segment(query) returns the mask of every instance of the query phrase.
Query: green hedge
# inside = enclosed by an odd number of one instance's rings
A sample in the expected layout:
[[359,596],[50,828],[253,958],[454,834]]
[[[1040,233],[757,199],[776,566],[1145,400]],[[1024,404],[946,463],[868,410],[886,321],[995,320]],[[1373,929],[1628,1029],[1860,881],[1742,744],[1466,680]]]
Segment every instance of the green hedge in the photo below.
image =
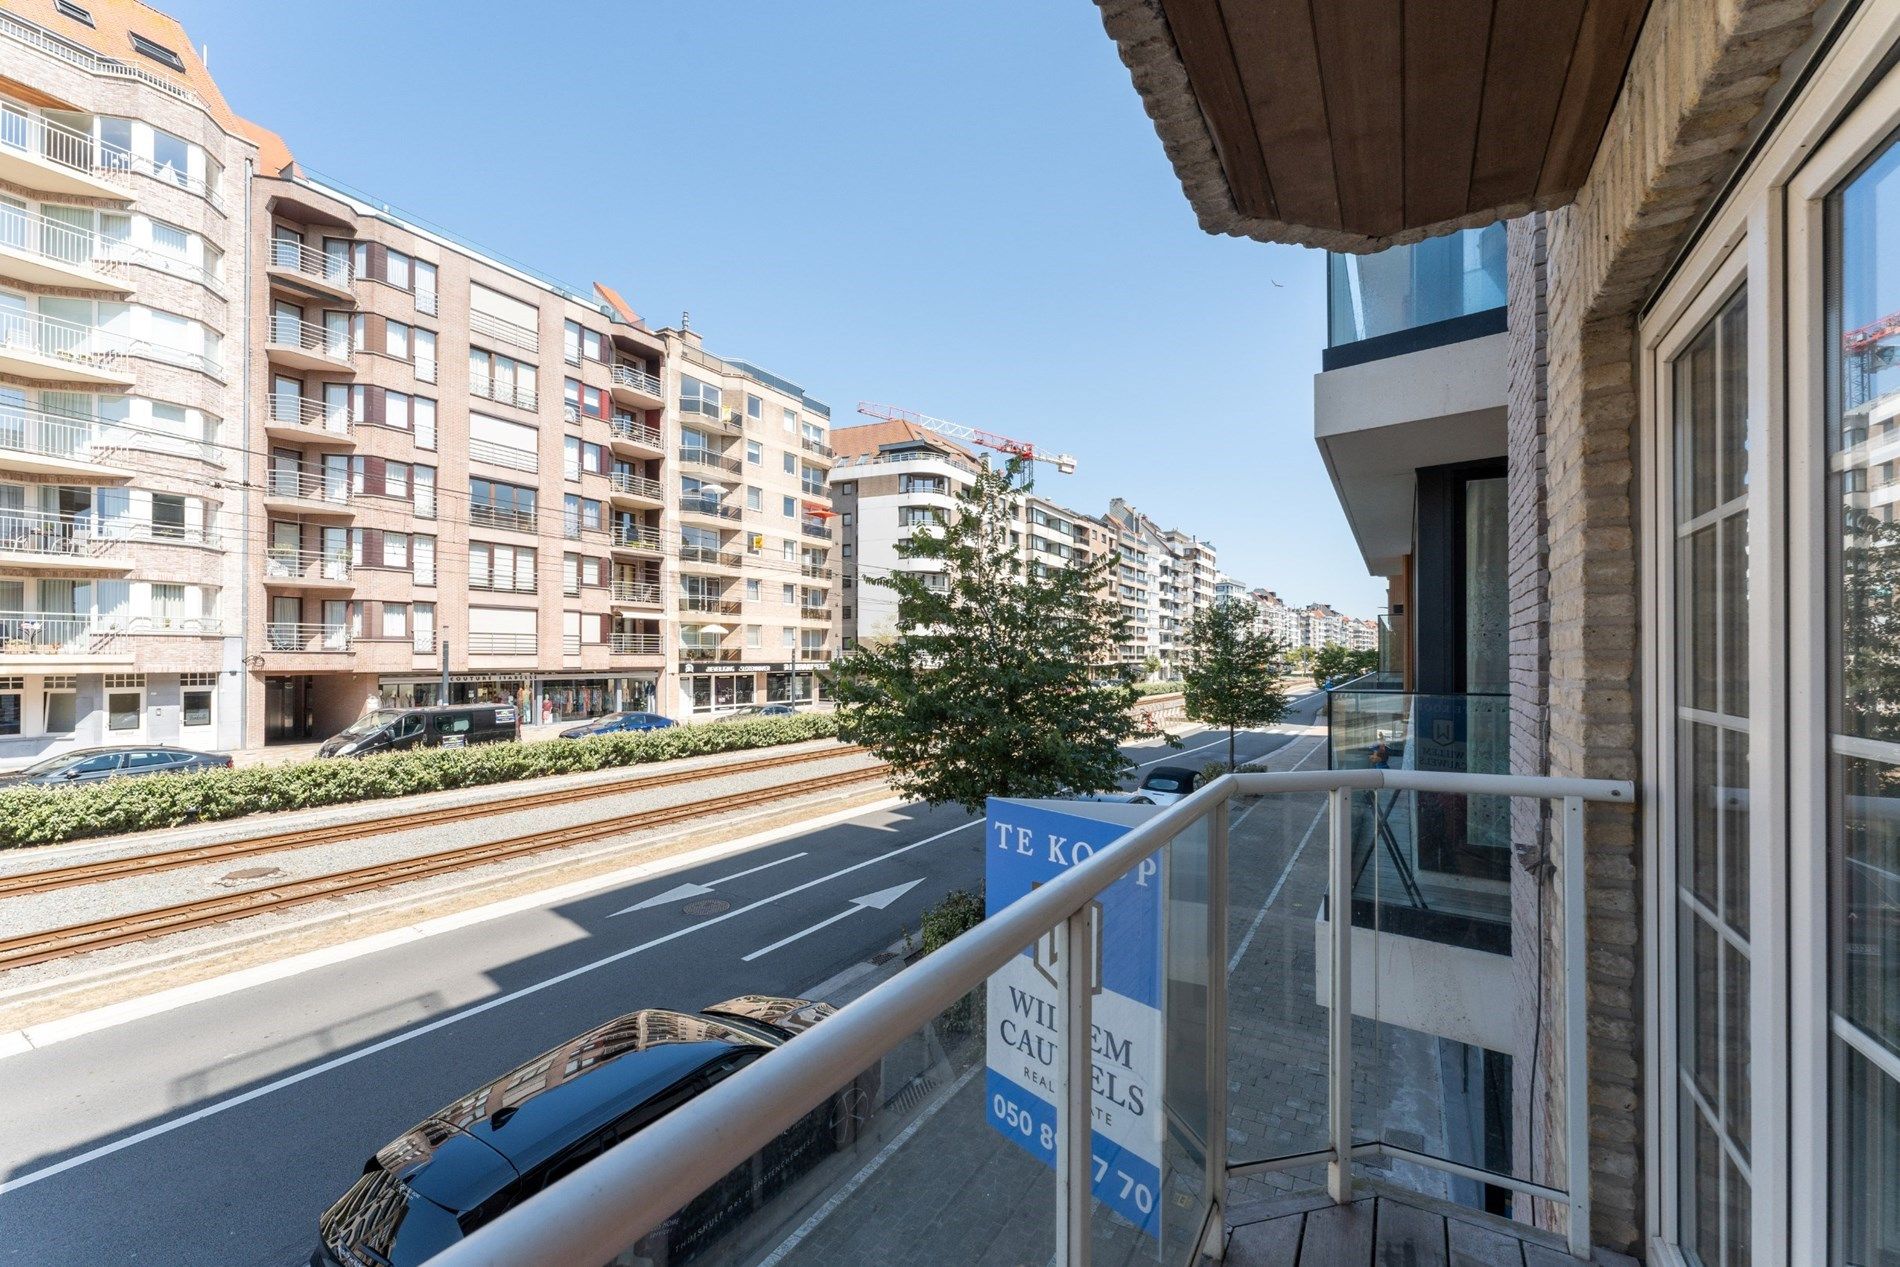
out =
[[0,790],[0,848],[55,843],[74,839],[232,819],[259,813],[345,804],[800,742],[836,735],[835,715],[812,713],[792,717],[681,726],[646,733],[435,749],[175,775],[156,775],[63,789],[24,787]]
[[1139,695],[1144,696],[1178,693],[1182,692],[1184,688],[1184,683],[1178,680],[1172,681],[1157,681],[1136,683],[1136,689]]

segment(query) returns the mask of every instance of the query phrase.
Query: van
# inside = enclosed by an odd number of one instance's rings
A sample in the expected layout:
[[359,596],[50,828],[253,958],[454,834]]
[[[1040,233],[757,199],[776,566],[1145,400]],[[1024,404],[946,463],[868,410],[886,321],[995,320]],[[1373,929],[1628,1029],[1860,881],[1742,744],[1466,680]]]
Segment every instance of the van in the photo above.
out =
[[518,740],[519,736],[519,710],[515,705],[480,704],[399,709],[379,709],[368,713],[320,746],[318,757],[350,757],[427,747],[462,747],[477,744]]

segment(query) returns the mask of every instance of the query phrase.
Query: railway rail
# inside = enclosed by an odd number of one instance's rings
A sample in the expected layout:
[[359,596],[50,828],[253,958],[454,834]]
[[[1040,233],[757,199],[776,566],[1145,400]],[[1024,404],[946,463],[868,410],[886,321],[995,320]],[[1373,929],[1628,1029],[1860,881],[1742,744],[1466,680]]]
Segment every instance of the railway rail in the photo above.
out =
[[[758,807],[792,792],[800,795],[843,788],[884,778],[886,766],[879,764],[810,779],[602,820],[551,829],[341,871],[30,934],[0,938],[0,971],[295,907],[304,904],[452,874],[476,867],[708,816]],[[823,756],[839,756],[843,750],[832,749]],[[492,802],[482,812],[494,813]]]
[[368,832],[382,835],[519,811],[769,769],[790,767],[862,753],[861,746],[844,745],[821,750],[782,754],[720,765],[668,772],[603,784],[541,790],[467,804],[412,811],[377,819],[307,828],[0,876],[0,898],[38,893],[136,875],[140,876],[209,862],[234,860],[356,839]]

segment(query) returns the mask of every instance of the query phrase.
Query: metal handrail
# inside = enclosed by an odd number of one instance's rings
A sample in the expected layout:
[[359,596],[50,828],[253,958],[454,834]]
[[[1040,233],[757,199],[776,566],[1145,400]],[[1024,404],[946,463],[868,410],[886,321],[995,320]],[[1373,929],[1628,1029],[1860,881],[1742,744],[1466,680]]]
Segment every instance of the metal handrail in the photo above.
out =
[[634,603],[646,605],[660,605],[663,600],[663,589],[658,583],[649,583],[614,581],[611,587],[611,601],[618,603]]
[[681,463],[698,465],[732,474],[742,473],[744,469],[743,464],[739,459],[727,457],[702,446],[688,445],[678,449],[678,458]]
[[316,352],[336,360],[347,360],[351,354],[350,335],[348,329],[332,329],[285,315],[272,313],[269,317],[269,344]]
[[472,525],[529,533],[537,531],[536,511],[484,502],[470,501],[469,506],[469,518]]
[[626,495],[637,496],[652,500],[663,500],[663,486],[660,481],[652,478],[627,472],[617,471],[610,474],[610,482],[613,492]]
[[507,383],[498,378],[480,374],[471,370],[469,377],[469,389],[472,394],[485,399],[531,411],[538,409],[538,392],[533,388]]
[[615,525],[610,539],[611,547],[620,548],[659,551],[661,547],[660,538],[656,531],[649,529],[630,529]]
[[738,506],[726,503],[718,498],[707,496],[688,496],[682,498],[679,507],[679,514],[695,514],[729,520],[739,520],[742,516]]
[[657,449],[662,447],[662,437],[659,429],[649,424],[641,423],[628,419],[617,417],[612,420],[610,433],[611,439],[624,440]]
[[138,67],[100,56],[91,51],[57,38],[34,25],[8,14],[0,13],[0,33],[93,74],[134,79],[202,109],[201,99],[185,87]]
[[663,396],[661,381],[657,376],[629,365],[616,364],[612,367],[611,376],[613,385],[640,391],[654,397]]
[[273,622],[266,623],[266,651],[286,653],[307,652],[344,652],[350,650],[351,634],[347,625],[303,622]]
[[321,574],[316,579],[343,581],[350,579],[353,557],[346,551],[271,546],[266,549],[265,581],[304,579],[314,570]]
[[332,255],[304,244],[283,239],[273,239],[270,247],[269,268],[290,271],[316,279],[329,286],[347,289],[353,282],[353,266],[348,256]]
[[467,441],[467,451],[470,458],[492,465],[525,472],[536,472],[539,468],[539,454],[531,450],[524,450],[482,439],[472,438]]
[[[610,1260],[657,1227],[836,1092],[841,1082],[878,1061],[1045,935],[1059,931],[1068,963],[1087,961],[1091,953],[1089,907],[1113,883],[1205,818],[1210,824],[1210,868],[1219,880],[1225,879],[1225,820],[1213,816],[1234,796],[1326,792],[1333,813],[1329,885],[1333,912],[1351,910],[1350,792],[1360,790],[1441,791],[1561,800],[1562,814],[1569,1192],[1528,1184],[1539,1195],[1569,1201],[1571,1252],[1588,1256],[1588,1104],[1584,1056],[1583,803],[1634,803],[1634,786],[1627,782],[1535,776],[1493,776],[1373,769],[1226,775],[1160,812],[774,1051],[654,1122],[435,1257],[435,1267],[526,1267]],[[1331,1166],[1329,1187],[1335,1200],[1350,1200],[1350,1161],[1361,1154],[1351,1137],[1351,921],[1335,918],[1331,925],[1330,1074],[1347,1078],[1331,1087],[1330,1147],[1283,1161]],[[1058,1119],[1080,1135],[1064,1134],[1058,1157],[1058,1190],[1065,1195],[1058,1225],[1058,1261],[1086,1263],[1090,1183],[1065,1179],[1061,1157],[1087,1156],[1092,1093],[1085,1062],[1068,1086]],[[1217,1038],[1225,1037],[1225,956],[1210,975],[1208,1023]],[[1090,1022],[1089,990],[1072,988],[1065,972],[1059,1005],[1066,1027]],[[1208,919],[1224,951],[1226,889],[1214,882]],[[1224,1079],[1213,1080],[1211,1121],[1225,1121]],[[1485,1181],[1525,1190],[1527,1181],[1486,1173]],[[1442,1168],[1441,1160],[1412,1153],[1409,1160]],[[1086,1062],[1087,1042],[1066,1044]],[[1214,1182],[1225,1182],[1224,1160]]]
[[348,504],[354,495],[346,473],[317,467],[296,466],[276,466],[267,471],[266,496],[339,504]]
[[293,425],[347,436],[353,428],[347,405],[335,404],[289,392],[273,392],[268,397],[268,422]]
[[662,635],[655,633],[626,633],[616,632],[609,635],[609,649],[611,654],[629,654],[658,655],[662,654]]
[[469,330],[530,351],[539,351],[539,336],[536,330],[491,315],[477,310],[471,310],[468,317]]
[[34,313],[0,312],[0,343],[7,349],[23,349],[55,359],[108,367],[136,350],[132,340],[99,327],[83,325]]
[[90,417],[80,417],[22,405],[0,405],[0,450],[65,458],[81,462],[95,462],[105,460],[91,450],[100,443],[109,430],[106,420]]

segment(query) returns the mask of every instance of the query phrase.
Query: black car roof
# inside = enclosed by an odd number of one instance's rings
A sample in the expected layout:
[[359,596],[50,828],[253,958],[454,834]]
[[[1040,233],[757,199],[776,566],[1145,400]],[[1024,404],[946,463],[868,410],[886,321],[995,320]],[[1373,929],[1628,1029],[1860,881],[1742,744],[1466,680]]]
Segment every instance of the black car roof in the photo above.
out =
[[413,1191],[452,1211],[468,1211],[567,1145],[735,1051],[773,1047],[773,1041],[751,1029],[685,1013],[648,1009],[618,1017],[536,1057],[438,1111],[379,1151],[373,1164],[397,1176]]
[[1189,778],[1198,776],[1199,771],[1192,768],[1180,766],[1158,766],[1151,769],[1145,778],[1151,778],[1157,775],[1164,775],[1179,778]]

